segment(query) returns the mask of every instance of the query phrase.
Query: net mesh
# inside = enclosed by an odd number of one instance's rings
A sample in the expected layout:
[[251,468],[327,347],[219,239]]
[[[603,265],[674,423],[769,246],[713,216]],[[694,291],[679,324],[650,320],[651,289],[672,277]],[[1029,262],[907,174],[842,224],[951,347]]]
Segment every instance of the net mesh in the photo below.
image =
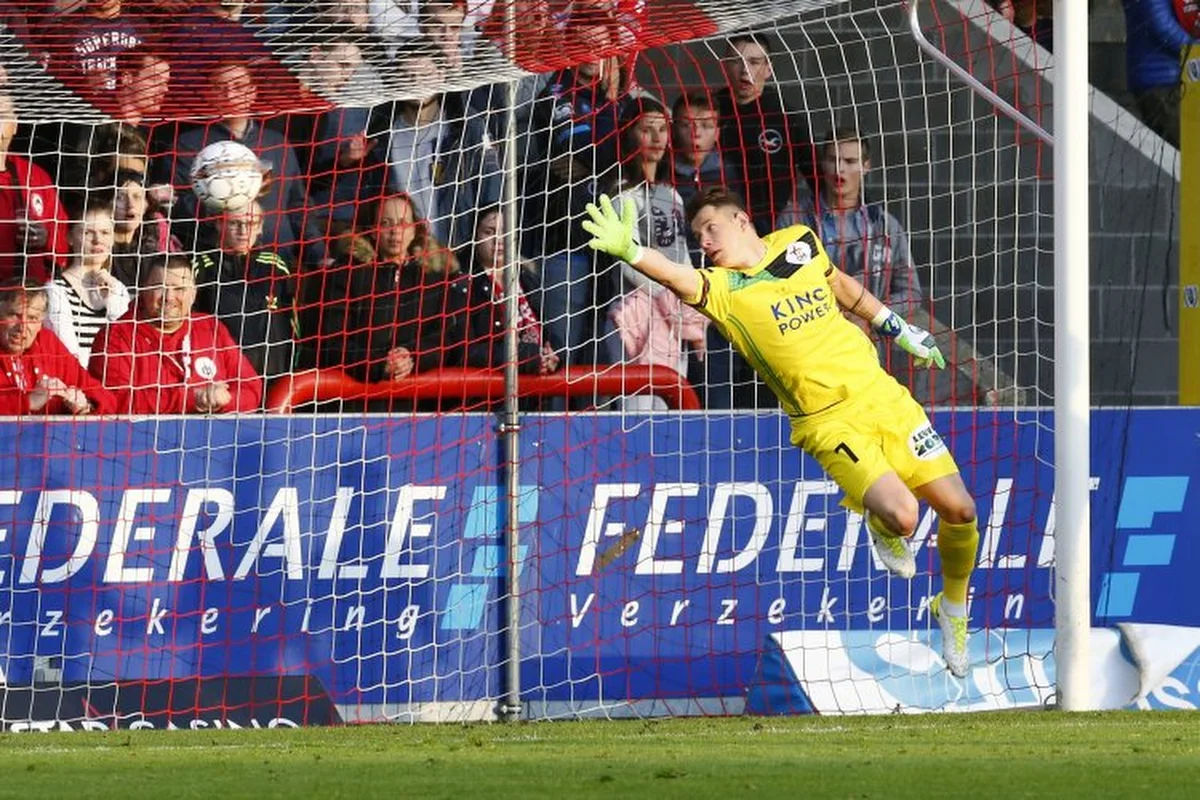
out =
[[[145,726],[487,718],[505,692],[508,644],[520,643],[520,696],[530,716],[958,709],[1040,704],[1051,695],[1052,464],[1040,405],[1050,403],[1050,151],[918,50],[904,3],[426,2],[132,3],[9,3],[0,40],[15,129],[4,143],[15,180],[1,248],[7,274],[50,283],[47,323],[67,349],[43,362],[71,374],[96,411],[139,417],[4,423],[5,546],[0,618],[7,695],[4,719]],[[917,526],[918,576],[911,584],[889,579],[872,553],[859,517],[838,507],[839,490],[793,448],[776,399],[704,320],[586,246],[582,209],[602,191],[635,201],[640,241],[699,267],[703,259],[683,217],[688,198],[720,183],[742,191],[761,233],[797,222],[815,229],[836,262],[909,320],[936,333],[951,365],[943,372],[919,371],[902,351],[879,346],[883,363],[931,412],[979,504],[983,541],[973,598],[973,676],[960,686],[945,675],[928,603],[938,586],[931,513]],[[926,37],[1024,112],[1044,122],[1047,53],[980,2],[933,2],[918,18]],[[513,498],[498,427],[509,328],[516,327],[522,442]],[[206,206],[192,186],[209,144],[230,140],[249,146],[256,163],[203,173]],[[508,556],[502,535],[511,509],[518,516],[519,629],[506,630]],[[502,267],[521,264],[517,316],[505,312]],[[194,311],[178,329],[143,321],[170,318],[195,282]],[[81,399],[56,394],[44,409],[69,414]]]

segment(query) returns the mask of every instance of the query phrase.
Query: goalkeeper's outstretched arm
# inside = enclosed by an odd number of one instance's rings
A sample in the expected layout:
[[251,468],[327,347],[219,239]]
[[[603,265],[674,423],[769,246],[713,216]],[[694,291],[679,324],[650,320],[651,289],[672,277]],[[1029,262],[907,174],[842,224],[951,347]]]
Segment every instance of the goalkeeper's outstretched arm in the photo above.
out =
[[616,211],[607,195],[601,195],[598,207],[590,203],[586,209],[590,219],[582,223],[583,228],[594,237],[589,243],[593,249],[607,253],[627,263],[639,272],[667,288],[686,302],[692,300],[700,293],[701,279],[696,269],[689,265],[677,264],[656,250],[640,247],[634,236],[636,209],[631,201],[626,200],[620,213]]
[[840,306],[848,312],[866,321],[883,337],[894,338],[900,347],[915,356],[916,365],[944,368],[945,360],[932,335],[919,327],[909,324],[875,297],[860,281],[835,268],[829,279],[836,300]]

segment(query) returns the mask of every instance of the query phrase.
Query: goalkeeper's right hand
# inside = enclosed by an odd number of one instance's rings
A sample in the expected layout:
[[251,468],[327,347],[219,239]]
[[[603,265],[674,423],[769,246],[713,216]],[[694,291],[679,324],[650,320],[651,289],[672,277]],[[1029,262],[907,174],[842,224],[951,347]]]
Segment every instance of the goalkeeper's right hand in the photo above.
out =
[[641,260],[643,253],[641,246],[636,243],[634,236],[636,217],[636,207],[631,199],[625,198],[620,215],[615,209],[610,199],[605,193],[599,197],[599,207],[590,203],[585,208],[590,219],[582,223],[582,228],[594,237],[588,242],[591,248],[608,254],[631,265],[635,265]]

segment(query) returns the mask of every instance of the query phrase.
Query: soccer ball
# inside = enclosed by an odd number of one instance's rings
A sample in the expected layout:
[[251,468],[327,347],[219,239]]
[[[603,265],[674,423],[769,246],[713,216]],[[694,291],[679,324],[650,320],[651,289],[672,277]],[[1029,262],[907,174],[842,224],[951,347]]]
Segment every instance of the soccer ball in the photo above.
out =
[[194,158],[190,174],[193,192],[207,210],[217,212],[240,210],[258,197],[263,184],[263,169],[256,154],[246,146],[231,140],[212,143],[201,150]]

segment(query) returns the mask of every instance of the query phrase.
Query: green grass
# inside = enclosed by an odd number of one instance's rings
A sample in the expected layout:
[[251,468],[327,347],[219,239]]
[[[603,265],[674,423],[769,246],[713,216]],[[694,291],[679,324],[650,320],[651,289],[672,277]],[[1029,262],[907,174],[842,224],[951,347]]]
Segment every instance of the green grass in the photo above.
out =
[[569,722],[465,726],[375,726],[337,729],[19,734],[0,735],[0,795],[27,798],[79,796],[166,797],[357,797],[395,796],[471,798],[514,797],[813,797],[1130,796],[1160,798],[1200,795],[1200,712],[1130,712],[1078,715],[1049,712],[838,718],[758,718]]

